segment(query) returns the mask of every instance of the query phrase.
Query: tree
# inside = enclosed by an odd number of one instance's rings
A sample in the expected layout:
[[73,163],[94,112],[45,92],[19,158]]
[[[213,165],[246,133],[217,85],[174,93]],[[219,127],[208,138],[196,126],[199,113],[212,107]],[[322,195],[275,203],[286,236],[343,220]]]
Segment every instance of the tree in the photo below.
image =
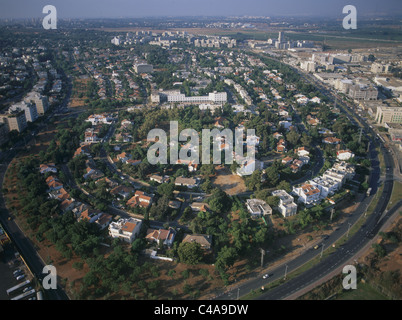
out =
[[216,269],[220,272],[224,272],[227,268],[231,267],[235,262],[237,257],[237,252],[235,248],[225,246],[219,251],[215,264]]
[[169,198],[171,198],[173,194],[174,188],[174,183],[163,183],[157,187],[157,191],[160,195],[165,196]]
[[297,145],[300,138],[300,133],[299,135],[296,131],[292,130],[286,136],[287,141],[291,144],[293,145],[291,146],[295,146]]
[[195,242],[183,242],[179,244],[178,252],[179,260],[185,264],[194,265],[198,264],[202,259],[203,255],[203,252],[199,243]]

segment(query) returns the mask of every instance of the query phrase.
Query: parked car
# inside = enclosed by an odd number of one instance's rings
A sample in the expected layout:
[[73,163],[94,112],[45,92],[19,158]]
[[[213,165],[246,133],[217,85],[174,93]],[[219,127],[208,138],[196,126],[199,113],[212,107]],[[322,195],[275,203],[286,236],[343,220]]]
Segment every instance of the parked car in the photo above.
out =
[[23,289],[23,293],[27,292],[28,291],[32,290],[32,287],[28,286],[30,287],[27,287]]
[[21,274],[23,275],[19,275],[16,279],[17,281],[21,280],[25,278],[25,275]]
[[16,269],[13,273],[14,277],[15,276],[22,273],[21,269]]

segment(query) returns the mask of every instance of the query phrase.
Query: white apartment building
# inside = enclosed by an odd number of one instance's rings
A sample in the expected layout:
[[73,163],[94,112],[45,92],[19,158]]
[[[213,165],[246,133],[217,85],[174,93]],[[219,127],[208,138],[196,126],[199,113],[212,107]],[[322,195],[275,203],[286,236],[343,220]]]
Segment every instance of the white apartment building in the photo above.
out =
[[276,190],[272,192],[273,197],[274,196],[279,197],[280,201],[278,207],[278,209],[283,216],[286,217],[294,215],[297,213],[297,206],[294,202],[294,198],[290,195],[284,190]]
[[259,217],[263,215],[273,214],[272,213],[272,209],[265,201],[258,199],[247,199],[246,202],[246,206],[249,212],[252,216]]
[[344,160],[342,161],[348,160],[354,157],[355,156],[354,153],[349,150],[340,150],[338,151],[337,152],[337,159],[340,160]]
[[111,124],[114,119],[110,116],[109,115],[97,114],[92,114],[94,115],[90,115],[86,121],[89,122],[91,122],[93,126],[99,124]]
[[109,231],[109,235],[113,238],[118,238],[123,240],[124,241],[131,243],[135,240],[136,236],[139,234],[141,226],[142,226],[142,220],[134,218],[130,218],[128,219],[120,219],[116,222],[111,222],[108,227]]
[[378,124],[393,123],[402,123],[402,108],[400,107],[396,107],[378,106],[375,118]]
[[308,183],[296,188],[294,187],[292,192],[296,195],[300,196],[299,197],[298,201],[303,203],[306,204],[312,204],[318,202],[320,199],[320,190],[315,186]]
[[178,93],[168,94],[167,97],[167,101],[172,103],[176,102],[185,103],[201,104],[210,102],[215,103],[226,103],[227,99],[227,93],[225,92],[213,92],[206,96],[194,96],[186,97],[185,94]]
[[320,193],[320,198],[323,199],[328,198],[326,197],[331,196],[340,189],[341,185],[341,183],[329,178],[317,177],[307,182],[310,184],[315,186],[319,189]]

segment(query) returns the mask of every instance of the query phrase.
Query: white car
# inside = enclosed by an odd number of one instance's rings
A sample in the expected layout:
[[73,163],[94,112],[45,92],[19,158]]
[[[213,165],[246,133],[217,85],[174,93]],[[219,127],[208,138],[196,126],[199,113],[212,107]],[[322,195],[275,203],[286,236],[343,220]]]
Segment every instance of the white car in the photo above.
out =
[[17,281],[21,280],[25,278],[25,275],[21,275],[16,278]]
[[269,274],[265,274],[263,277],[263,279],[265,279],[269,278]]

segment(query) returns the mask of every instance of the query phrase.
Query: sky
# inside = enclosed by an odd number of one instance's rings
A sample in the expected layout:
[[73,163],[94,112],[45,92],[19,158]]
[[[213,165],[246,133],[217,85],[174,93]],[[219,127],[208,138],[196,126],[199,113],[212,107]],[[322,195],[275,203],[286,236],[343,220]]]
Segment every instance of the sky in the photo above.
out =
[[391,14],[402,14],[402,0],[397,0],[0,0],[0,19],[9,18],[40,18],[46,16],[41,11],[46,4],[56,6],[58,18],[129,18],[159,16],[241,16],[247,15],[258,16],[298,16],[305,17],[309,16],[322,17],[329,16],[343,18],[346,14],[341,13],[344,5],[354,5],[357,10],[357,15],[381,16]]

